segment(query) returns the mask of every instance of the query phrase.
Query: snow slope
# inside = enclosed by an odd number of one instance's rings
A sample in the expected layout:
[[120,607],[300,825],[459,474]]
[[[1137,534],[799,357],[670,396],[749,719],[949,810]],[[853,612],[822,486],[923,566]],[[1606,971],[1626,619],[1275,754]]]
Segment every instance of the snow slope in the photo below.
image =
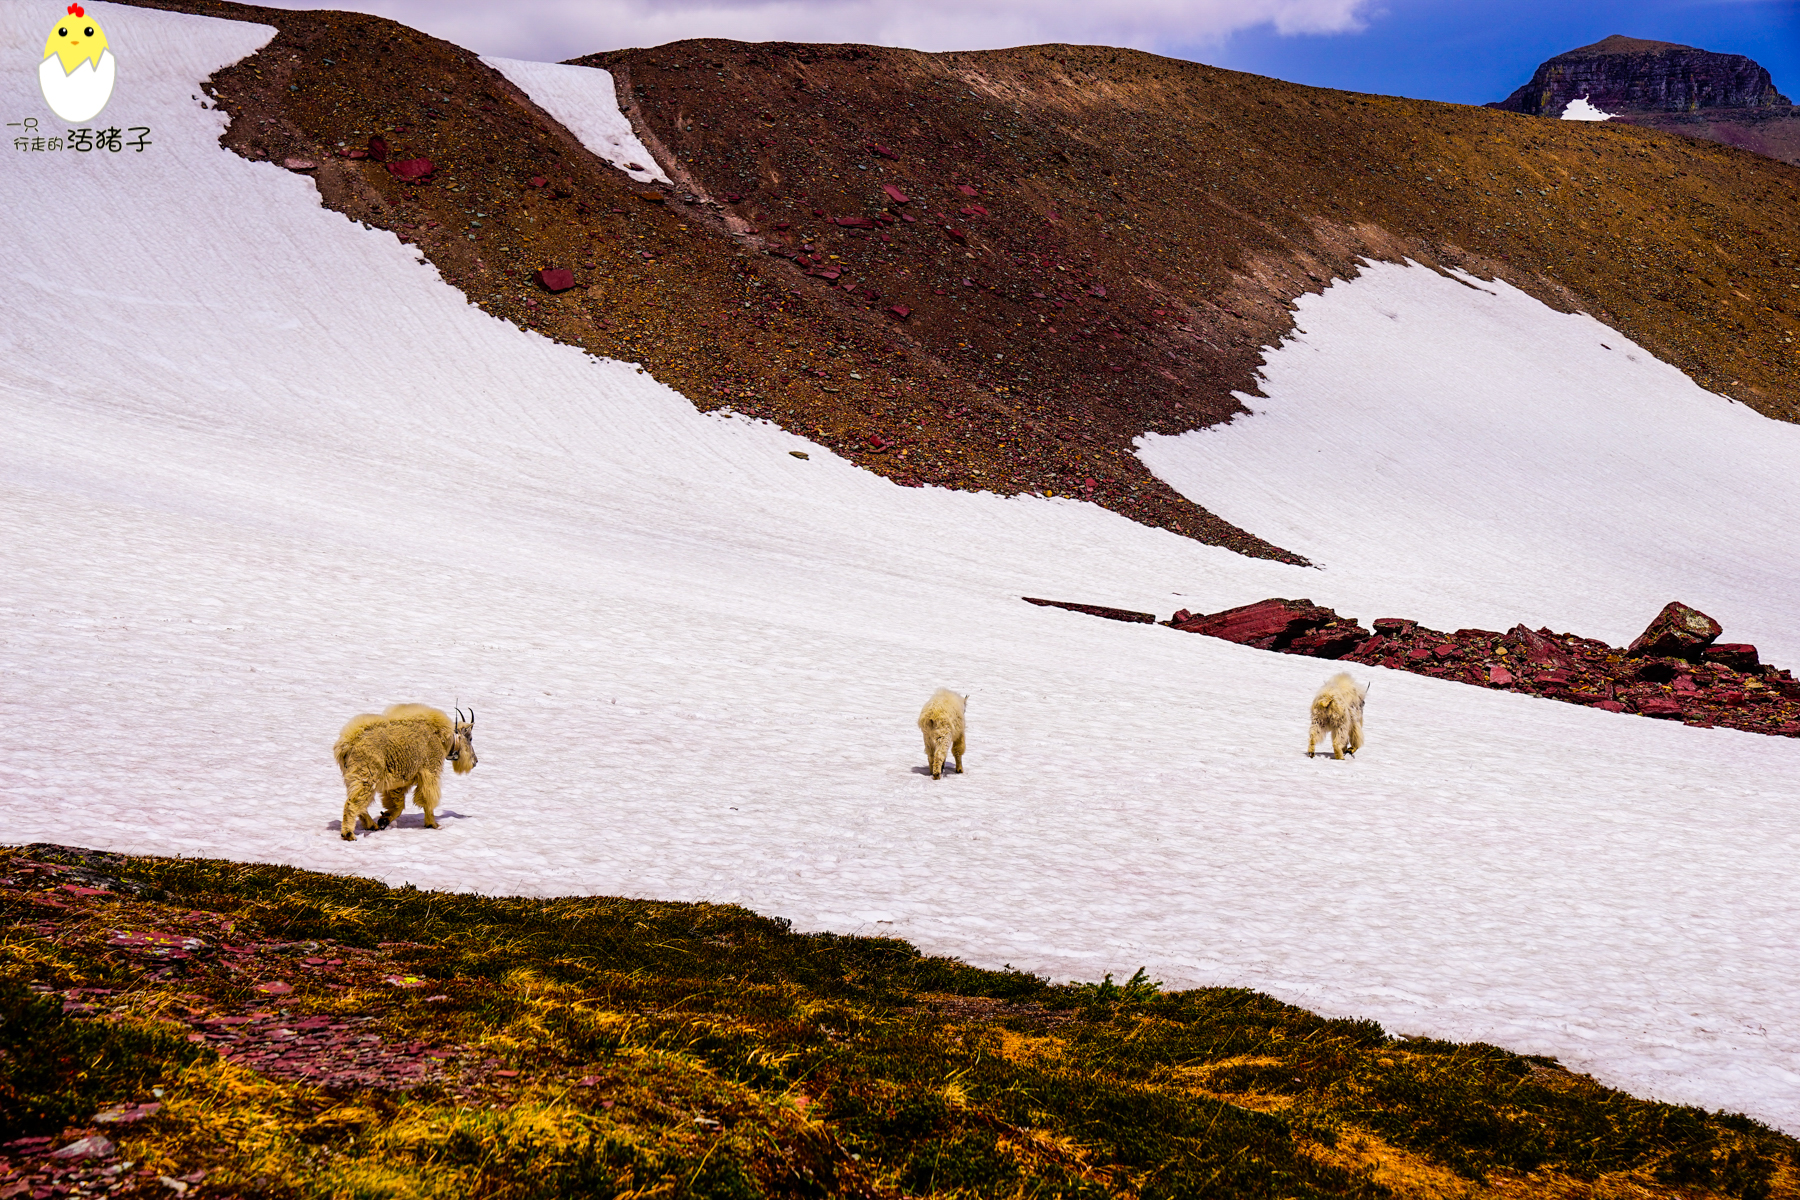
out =
[[[576,136],[585,148],[612,163],[638,182],[669,182],[618,106],[611,73],[603,69],[563,64],[541,63],[485,56],[480,61],[497,70],[530,97],[540,108]],[[632,171],[629,164],[641,165]]]
[[1226,518],[1321,565],[1312,598],[1355,614],[1416,616],[1434,628],[1508,628],[1519,621],[1627,644],[1669,599],[1681,599],[1721,621],[1728,641],[1754,642],[1772,662],[1800,667],[1800,630],[1791,582],[1800,563],[1800,430],[1709,393],[1589,315],[1558,315],[1505,283],[1444,278],[1414,267],[1376,263],[1351,282],[1298,298],[1295,334],[1265,361],[1265,398],[1241,397],[1256,414],[1213,429],[1141,441],[1140,454],[1155,473]]
[[[930,951],[1083,979],[1144,966],[1171,985],[1234,983],[1390,1027],[1547,1053],[1642,1094],[1740,1110],[1800,1131],[1800,949],[1793,939],[1796,742],[1659,723],[1375,670],[1367,751],[1353,763],[1303,758],[1304,708],[1326,665],[1019,603],[1026,593],[1171,612],[1287,595],[1466,624],[1556,613],[1557,540],[1584,537],[1574,503],[1549,508],[1542,560],[1514,537],[1499,571],[1441,477],[1419,476],[1410,512],[1446,508],[1441,532],[1323,525],[1296,546],[1327,562],[1324,572],[1242,559],[1077,503],[899,488],[769,425],[702,413],[628,364],[599,361],[485,316],[393,238],[320,208],[309,179],[223,153],[194,82],[268,37],[253,26],[99,4],[121,61],[117,121],[155,128],[144,155],[13,155],[0,184],[16,235],[0,271],[7,317],[0,335],[0,826],[6,838],[283,862],[434,887],[537,894],[588,892],[739,902],[806,927],[894,934]],[[1223,432],[1337,423],[1374,377],[1425,375],[1498,345],[1517,387],[1612,396],[1666,371],[1633,347],[1567,356],[1566,318],[1502,293],[1460,313],[1442,299],[1468,290],[1420,269],[1378,268],[1304,311],[1311,340],[1272,353],[1270,410]],[[400,699],[475,707],[481,767],[446,784],[443,831],[401,826],[347,845],[335,835],[342,794],[328,748],[346,717]],[[1780,503],[1793,479],[1719,462],[1742,411],[1697,393],[1689,397],[1686,474],[1610,513],[1619,542],[1644,542],[1697,477],[1727,490],[1685,516],[1695,536],[1729,543],[1740,502]],[[936,685],[971,692],[968,775],[929,780],[912,717]],[[1423,442],[1458,445],[1451,412],[1333,445],[1338,469],[1366,477]],[[1617,556],[1576,577],[1569,618],[1600,619],[1624,579]],[[1779,607],[1780,542],[1726,624],[1737,635]],[[1356,330],[1401,310],[1418,330],[1366,371]],[[1647,615],[1671,593],[1706,607],[1707,564],[1668,562]],[[0,67],[6,112],[29,111],[33,61],[14,53]],[[1244,496],[1229,457],[1194,466],[1196,495]],[[1596,455],[1624,434],[1599,410],[1571,431]],[[6,45],[30,44],[39,10],[0,4]],[[1570,486],[1542,456],[1518,455],[1522,489]],[[1291,492],[1317,469],[1293,453],[1267,469]],[[1335,354],[1320,376],[1287,364]]]

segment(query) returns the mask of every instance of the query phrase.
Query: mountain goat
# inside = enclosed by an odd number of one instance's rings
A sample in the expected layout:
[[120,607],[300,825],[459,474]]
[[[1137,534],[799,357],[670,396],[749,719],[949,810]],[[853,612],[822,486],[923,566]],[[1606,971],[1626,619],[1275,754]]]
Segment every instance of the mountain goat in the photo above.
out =
[[923,734],[924,743],[933,779],[940,779],[947,752],[954,755],[956,773],[963,773],[962,761],[965,748],[965,709],[967,697],[945,689],[938,689],[927,701],[919,715],[918,725]]
[[1343,759],[1347,750],[1352,757],[1363,745],[1363,710],[1368,687],[1358,688],[1349,674],[1341,672],[1328,681],[1315,695],[1310,708],[1311,721],[1306,755],[1313,758],[1318,740],[1328,732],[1332,742],[1334,759]]
[[[439,710],[420,704],[397,704],[380,714],[359,714],[345,725],[332,751],[348,790],[341,825],[341,838],[354,841],[354,827],[384,828],[403,811],[409,789],[414,789],[414,800],[423,811],[425,827],[438,828],[434,810],[439,802],[442,762],[449,760],[458,775],[474,769],[478,760],[472,743],[473,709],[465,721],[459,708],[455,722]],[[375,792],[381,792],[383,813],[378,824],[369,820],[368,809]]]

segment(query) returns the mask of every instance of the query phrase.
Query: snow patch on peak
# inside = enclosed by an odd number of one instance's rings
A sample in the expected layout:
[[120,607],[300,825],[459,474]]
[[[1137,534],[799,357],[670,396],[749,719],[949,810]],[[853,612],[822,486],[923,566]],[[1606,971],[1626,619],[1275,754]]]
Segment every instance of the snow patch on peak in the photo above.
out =
[[1590,103],[1588,95],[1572,100],[1567,104],[1561,116],[1562,120],[1593,121],[1609,121],[1615,114],[1604,112]]

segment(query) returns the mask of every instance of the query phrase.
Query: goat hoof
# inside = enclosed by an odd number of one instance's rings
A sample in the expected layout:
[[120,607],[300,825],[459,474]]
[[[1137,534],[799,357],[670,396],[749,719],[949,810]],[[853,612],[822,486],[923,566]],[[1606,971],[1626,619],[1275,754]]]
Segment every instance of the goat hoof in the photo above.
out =
[[376,823],[376,829],[385,829],[391,824],[391,818],[384,814]]
[[349,832],[341,833],[341,840],[354,842],[356,839],[354,834]]

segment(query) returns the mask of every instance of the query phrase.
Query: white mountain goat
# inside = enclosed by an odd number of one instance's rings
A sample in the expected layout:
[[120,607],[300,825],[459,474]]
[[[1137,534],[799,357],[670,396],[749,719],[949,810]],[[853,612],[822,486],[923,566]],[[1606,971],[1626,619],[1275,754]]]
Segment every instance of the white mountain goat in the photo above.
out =
[[[474,769],[478,760],[472,743],[473,709],[465,720],[459,708],[455,722],[439,710],[420,704],[397,704],[380,714],[359,714],[345,725],[332,751],[348,790],[341,825],[341,838],[354,841],[354,827],[385,828],[403,811],[409,789],[414,789],[414,800],[423,811],[425,827],[439,828],[434,811],[440,799],[440,779],[443,761],[450,761],[458,775]],[[368,809],[375,792],[381,792],[383,812],[378,823],[369,820]]]
[[923,734],[924,743],[933,779],[940,779],[947,752],[954,755],[956,773],[963,773],[962,763],[965,747],[965,711],[967,696],[957,694],[947,689],[938,689],[927,701],[919,715],[918,725]]
[[1359,689],[1349,674],[1340,673],[1328,681],[1315,695],[1310,708],[1311,721],[1307,749],[1308,758],[1314,757],[1317,741],[1328,733],[1332,742],[1334,759],[1343,759],[1347,750],[1352,757],[1364,745],[1363,712],[1368,685]]

